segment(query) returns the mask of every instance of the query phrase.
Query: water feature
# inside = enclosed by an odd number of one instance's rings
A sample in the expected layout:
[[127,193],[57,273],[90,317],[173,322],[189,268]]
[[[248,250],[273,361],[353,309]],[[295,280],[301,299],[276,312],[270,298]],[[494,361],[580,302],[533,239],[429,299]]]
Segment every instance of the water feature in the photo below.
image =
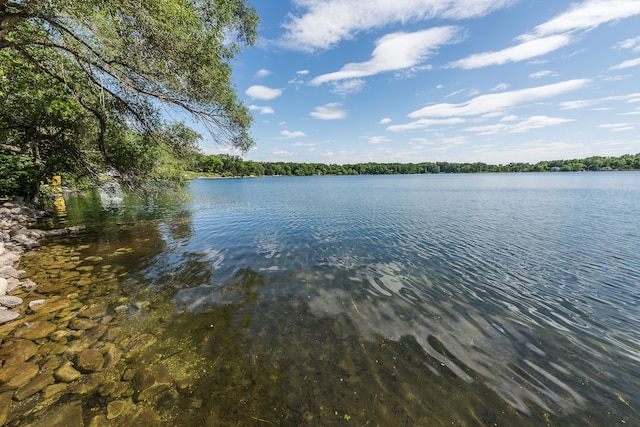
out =
[[[327,425],[619,425],[640,425],[640,308],[640,173],[552,173],[548,174],[510,174],[277,178],[198,180],[191,182],[189,201],[166,196],[145,202],[126,197],[116,210],[103,211],[99,195],[68,199],[63,225],[87,224],[87,233],[55,240],[22,259],[21,266],[40,287],[24,300],[53,297],[68,304],[45,318],[57,331],[31,340],[41,348],[34,358],[54,371],[71,361],[77,368],[81,351],[95,349],[103,358],[103,367],[83,370],[73,381],[59,381],[10,405],[10,421],[17,425],[51,423],[63,415],[90,425]],[[79,329],[73,320],[92,319],[91,328]],[[6,332],[5,343],[14,341],[16,332]]]

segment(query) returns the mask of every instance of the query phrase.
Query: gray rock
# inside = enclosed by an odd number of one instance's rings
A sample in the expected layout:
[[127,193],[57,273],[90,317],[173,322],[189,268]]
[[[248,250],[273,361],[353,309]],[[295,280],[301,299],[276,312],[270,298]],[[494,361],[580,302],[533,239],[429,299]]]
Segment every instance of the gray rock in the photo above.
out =
[[16,319],[20,317],[19,313],[7,310],[0,310],[0,324],[8,322]]
[[21,298],[13,296],[5,295],[1,295],[0,298],[0,305],[1,305],[8,308],[14,308],[22,304],[24,302]]
[[16,270],[14,267],[5,265],[5,266],[0,267],[0,277],[9,278],[19,278],[26,273],[24,270]]

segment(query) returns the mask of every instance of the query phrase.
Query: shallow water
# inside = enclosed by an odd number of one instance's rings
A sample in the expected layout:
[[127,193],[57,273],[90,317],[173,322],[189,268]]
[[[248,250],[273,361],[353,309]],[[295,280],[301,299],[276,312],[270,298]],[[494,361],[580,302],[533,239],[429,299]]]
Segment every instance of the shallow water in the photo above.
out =
[[[69,393],[38,403],[53,408],[80,402],[84,422],[125,425],[144,408],[151,424],[166,425],[548,425],[640,425],[640,290],[640,173],[501,174],[400,176],[268,178],[192,181],[190,200],[158,199],[146,204],[127,197],[117,211],[103,212],[99,197],[67,200],[68,214],[58,224],[87,224],[88,233],[55,241],[24,258],[21,266],[38,282],[84,306],[105,304],[112,326],[126,331],[116,344],[125,350],[119,375],[147,364],[163,365],[171,374],[171,387],[149,399],[137,399],[135,394]],[[127,357],[127,344],[143,333],[158,338],[144,358]],[[107,420],[102,416],[111,400],[125,400],[130,409],[121,416]],[[29,423],[47,419],[47,407],[25,417]],[[64,278],[64,290],[53,285]]]

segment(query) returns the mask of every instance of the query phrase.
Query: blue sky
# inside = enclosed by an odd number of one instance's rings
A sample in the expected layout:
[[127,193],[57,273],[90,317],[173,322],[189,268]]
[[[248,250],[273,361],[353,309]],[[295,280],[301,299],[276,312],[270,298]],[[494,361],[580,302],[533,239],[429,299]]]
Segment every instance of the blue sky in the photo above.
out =
[[[578,2],[553,0],[251,0],[261,19],[257,46],[244,49],[233,64],[236,89],[256,118],[251,131],[257,146],[242,157],[248,160],[334,163],[435,161],[504,163],[579,158],[595,155],[613,156],[640,153],[640,0],[590,0]],[[202,145],[205,152],[240,154],[205,140]]]

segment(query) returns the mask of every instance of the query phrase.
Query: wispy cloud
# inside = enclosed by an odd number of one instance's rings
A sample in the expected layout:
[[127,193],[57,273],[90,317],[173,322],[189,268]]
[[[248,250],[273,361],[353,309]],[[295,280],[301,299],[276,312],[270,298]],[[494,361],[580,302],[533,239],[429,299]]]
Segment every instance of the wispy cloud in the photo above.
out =
[[640,52],[640,36],[634,38],[630,38],[618,43],[613,47],[616,49],[630,49],[634,52]]
[[265,77],[271,74],[271,71],[270,71],[266,69],[261,69],[257,71],[255,75],[258,79],[259,78]]
[[291,49],[310,52],[320,49],[330,49],[342,41],[352,39],[360,32],[384,27],[390,24],[426,21],[434,18],[461,19],[483,16],[493,11],[513,4],[516,0],[406,0],[384,1],[358,0],[295,0],[294,2],[303,13],[296,15],[290,15],[290,20],[284,24],[286,32],[279,41],[280,45]]
[[288,130],[284,130],[280,132],[281,137],[277,138],[278,139],[288,139],[302,137],[306,136],[304,132],[300,131],[296,131],[292,132]]
[[321,75],[312,79],[310,83],[316,86],[327,82],[348,79],[354,79],[373,75],[384,72],[401,70],[413,67],[421,63],[433,53],[439,46],[456,41],[460,30],[452,25],[445,27],[439,27],[411,33],[399,32],[388,34],[377,40],[370,60],[364,62],[347,64],[339,71]]
[[634,93],[623,95],[619,95],[600,98],[587,99],[570,101],[562,102],[559,104],[562,109],[575,109],[591,107],[600,103],[612,101],[624,101],[629,103],[636,102],[640,102],[640,92],[636,92],[638,93]]
[[540,56],[553,51],[570,43],[570,38],[565,35],[555,35],[547,37],[536,39],[526,41],[518,45],[498,51],[475,54],[463,59],[455,61],[449,64],[450,67],[468,69],[472,69],[495,65],[501,65],[510,62],[518,62]]
[[554,74],[552,71],[548,70],[543,70],[533,73],[532,73],[527,77],[534,79],[536,79],[551,76]]
[[640,65],[640,58],[635,58],[637,59],[628,60],[616,65],[609,68],[609,70],[618,70],[638,66]]
[[485,114],[516,106],[520,104],[533,102],[538,100],[555,96],[584,87],[591,81],[587,79],[576,79],[558,83],[536,87],[512,91],[482,95],[463,103],[456,104],[442,103],[425,107],[409,114],[410,118],[433,117],[451,117],[468,116]]
[[333,87],[330,92],[343,96],[357,93],[361,91],[366,85],[365,81],[361,79],[350,79],[345,81],[333,82]]
[[444,126],[460,124],[465,122],[466,120],[461,118],[453,117],[454,118],[440,119],[422,119],[406,124],[388,126],[386,129],[393,132],[399,132],[406,131],[423,129],[435,126]]
[[595,28],[602,24],[610,22],[640,14],[640,3],[636,0],[589,0],[582,3],[573,5],[569,10],[546,22],[536,27],[534,31],[534,37],[560,33],[568,33],[580,30],[590,30]]
[[612,131],[623,131],[636,129],[633,123],[609,123],[607,124],[602,124],[598,126],[598,127],[611,130]]
[[386,124],[391,122],[393,120],[390,118],[384,118],[379,121],[379,124]]
[[329,103],[322,106],[315,107],[314,111],[309,114],[313,117],[322,120],[335,120],[347,118],[347,114],[346,110],[341,109],[341,103]]
[[253,99],[268,100],[274,99],[278,97],[282,94],[282,89],[275,89],[264,86],[258,85],[253,85],[248,88],[245,92],[246,95]]
[[574,40],[573,34],[579,31],[586,31],[596,28],[602,24],[630,17],[640,14],[640,2],[636,0],[588,0],[582,3],[573,5],[570,9],[546,22],[535,27],[533,31],[518,37],[519,44],[499,51],[479,53],[450,63],[449,66],[470,69],[521,61],[541,56],[568,45]]
[[249,105],[248,108],[252,111],[258,111],[259,114],[274,114],[274,111],[272,107],[268,106]]
[[487,135],[503,133],[522,133],[534,129],[547,127],[573,121],[573,119],[556,118],[545,116],[532,116],[521,121],[512,123],[500,123],[488,125],[468,127],[463,130],[477,133],[480,135]]
[[384,136],[371,136],[367,138],[370,144],[379,144],[383,142],[387,142],[391,141],[390,139]]

